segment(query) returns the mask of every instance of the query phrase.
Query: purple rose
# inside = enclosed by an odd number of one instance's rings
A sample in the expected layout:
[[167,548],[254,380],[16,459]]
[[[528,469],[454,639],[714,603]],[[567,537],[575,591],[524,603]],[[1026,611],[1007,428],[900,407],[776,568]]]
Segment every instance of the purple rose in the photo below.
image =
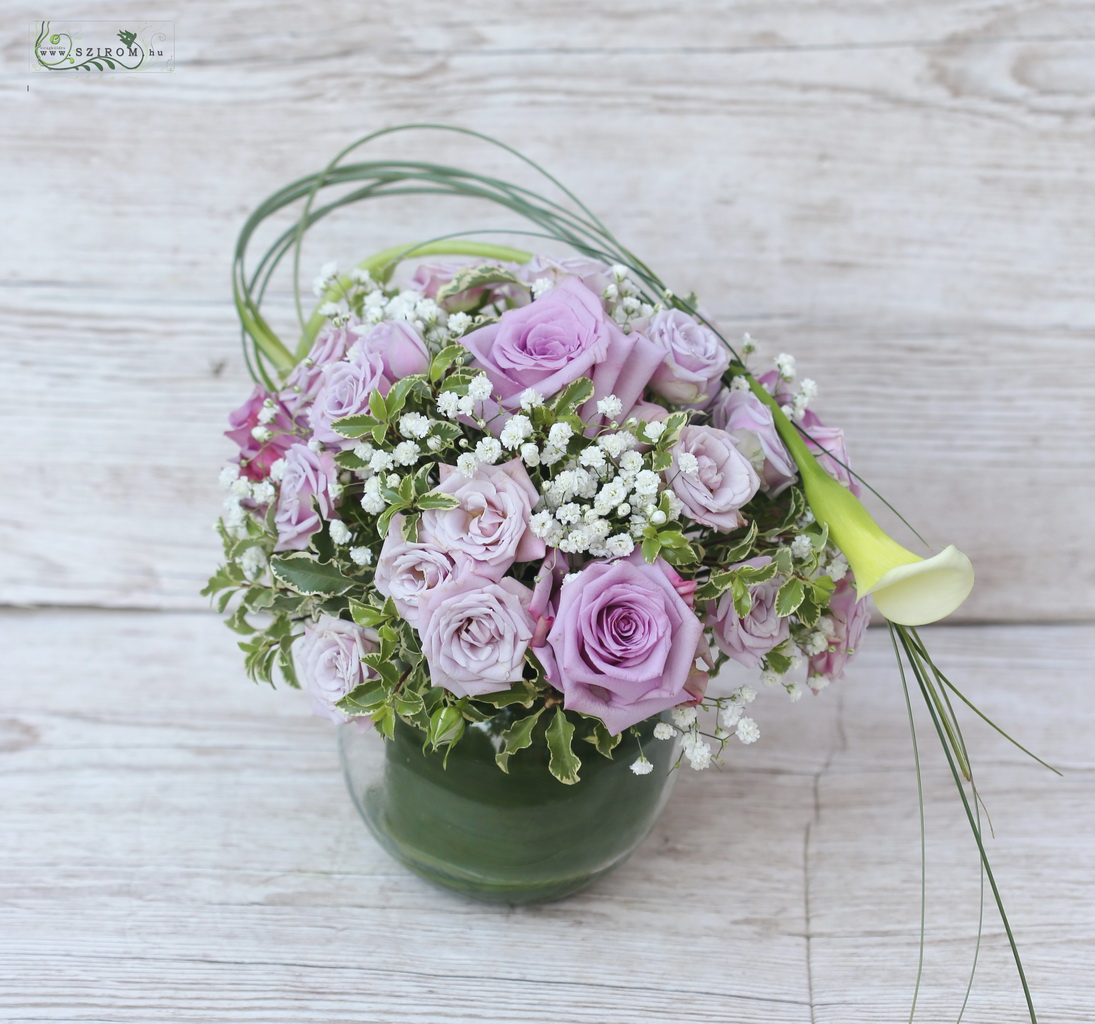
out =
[[453,575],[455,562],[451,555],[431,545],[406,541],[402,534],[401,524],[402,516],[393,517],[376,566],[375,585],[380,594],[391,597],[399,614],[413,626],[418,627],[420,619],[419,608],[423,598]]
[[404,321],[390,321],[371,326],[362,325],[350,328],[351,333],[362,335],[350,346],[345,360],[331,362],[323,367],[310,414],[314,437],[327,444],[346,448],[358,443],[337,434],[330,425],[338,418],[368,413],[370,397],[374,389],[385,396],[395,382],[407,376],[424,372],[429,366],[430,358],[422,338],[411,324]]
[[594,397],[578,412],[588,423],[596,420],[596,401],[615,393],[623,405],[622,420],[637,400],[663,357],[654,345],[639,334],[625,335],[606,315],[600,298],[577,279],[568,276],[529,305],[504,312],[499,321],[465,335],[460,342],[474,355],[473,365],[487,375],[503,408],[511,410],[517,407],[521,393],[530,387],[549,399],[579,377],[590,377],[595,385]]
[[425,595],[420,604],[421,623],[419,629],[423,653],[429,666],[431,682],[461,697],[474,696],[505,690],[523,677],[526,652],[535,627],[528,609],[533,592],[510,577],[493,581],[468,572],[451,578]]
[[316,624],[306,624],[303,636],[293,646],[294,661],[303,684],[310,694],[313,714],[339,722],[349,721],[349,716],[335,706],[338,700],[376,674],[362,662],[363,655],[376,651],[376,634],[353,623],[323,615]]
[[858,600],[849,575],[837,583],[825,615],[833,624],[826,650],[810,658],[808,674],[816,686],[817,676],[828,680],[839,680],[844,678],[844,669],[855,653],[862,641],[870,619],[869,601]]
[[615,283],[615,276],[610,266],[600,261],[580,256],[557,259],[552,257],[537,255],[519,269],[519,276],[531,283],[538,280],[558,281],[566,276],[576,278],[600,298],[608,285]]
[[353,340],[350,331],[353,324],[338,326],[328,322],[318,333],[306,358],[290,371],[284,391],[287,396],[286,400],[295,410],[312,403],[323,383],[323,371],[326,366],[343,360]]
[[280,483],[275,517],[278,539],[274,551],[302,550],[308,547],[312,535],[320,530],[324,519],[330,518],[334,503],[330,496],[330,486],[335,478],[336,470],[332,456],[326,452],[314,452],[306,444],[296,444],[284,455],[284,469]]
[[451,494],[460,503],[453,509],[423,511],[419,527],[419,538],[422,543],[449,554],[460,564],[470,564],[471,571],[495,580],[500,579],[514,562],[543,558],[546,551],[545,543],[533,534],[529,527],[532,508],[540,497],[520,460],[513,460],[500,466],[481,466],[473,478],[468,479],[450,466],[439,466],[441,482],[435,491]]
[[775,426],[771,410],[749,390],[734,390],[722,388],[717,394],[710,408],[711,419],[714,426],[727,431],[733,437],[738,448],[758,471],[761,481],[761,489],[773,499],[797,479],[797,467],[779,436]]
[[[774,578],[749,587],[752,603],[749,613],[744,617],[739,617],[734,606],[732,592],[728,590],[718,600],[707,604],[707,623],[712,628],[717,645],[732,659],[749,668],[758,667],[763,657],[789,637],[789,621],[776,615],[775,598],[783,579]],[[762,567],[772,562],[769,556],[760,556],[728,567],[734,569],[744,566]]]
[[664,360],[655,372],[650,382],[651,389],[665,399],[683,405],[704,406],[713,398],[720,386],[722,375],[729,367],[730,353],[726,345],[713,330],[678,309],[660,311],[654,315],[644,333],[662,350]]
[[[240,449],[239,462],[242,475],[255,482],[265,480],[273,463],[284,456],[291,447],[298,442],[297,426],[289,410],[279,395],[269,395],[257,386],[246,402],[230,414],[228,420],[231,429],[225,432],[225,436],[235,442]],[[261,424],[259,417],[267,398],[274,404],[275,416],[269,423]],[[266,441],[260,441],[254,437],[252,430],[263,425],[272,435]]]
[[761,483],[749,462],[737,449],[733,438],[726,432],[709,426],[687,425],[682,428],[678,442],[669,450],[673,460],[665,475],[674,492],[682,502],[687,515],[694,520],[722,532],[729,532],[743,525],[745,520],[738,510],[756,494]]
[[613,735],[650,716],[691,699],[686,687],[695,662],[703,627],[673,582],[680,577],[661,559],[649,565],[637,553],[613,563],[592,562],[560,589],[556,619],[547,636],[547,646],[535,649],[551,683],[563,691],[565,708],[600,718]]
[[344,448],[357,444],[354,440],[344,438],[333,430],[331,424],[339,418],[367,413],[371,394],[375,388],[385,392],[390,386],[385,383],[383,361],[379,353],[354,345],[350,359],[328,364],[322,371],[322,380],[309,414],[314,436],[319,441]]
[[376,386],[385,396],[391,386],[405,377],[426,372],[430,364],[430,355],[421,334],[406,320],[382,321],[374,326],[361,325],[350,330],[360,338],[350,350],[348,358],[353,359],[359,350],[380,355],[382,367],[380,383]]

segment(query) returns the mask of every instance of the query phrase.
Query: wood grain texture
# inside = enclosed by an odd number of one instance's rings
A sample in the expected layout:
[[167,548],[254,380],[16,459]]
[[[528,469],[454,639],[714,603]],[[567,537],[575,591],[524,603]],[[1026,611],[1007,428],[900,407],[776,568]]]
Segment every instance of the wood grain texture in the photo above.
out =
[[[726,772],[686,773],[655,832],[628,863],[585,893],[555,905],[510,909],[472,904],[434,890],[396,866],[365,832],[343,788],[330,724],[308,717],[304,695],[253,687],[243,677],[231,635],[209,614],[82,611],[1,613],[0,805],[6,811],[0,844],[0,1019],[7,1021],[237,1021],[532,1024],[675,1024],[679,1021],[860,1024],[906,1019],[916,973],[919,889],[916,789],[904,706],[884,632],[873,630],[848,680],[796,705],[765,692],[754,706],[763,739],[733,751]],[[1087,670],[1095,653],[1090,628],[1076,627],[936,627],[926,637],[941,663],[986,712],[1067,773],[1058,780],[963,715],[982,792],[998,835],[989,847],[1043,1022],[1089,1024],[1095,999],[1089,966],[1095,951],[1090,879],[1095,868],[1095,765],[1085,733],[1066,726],[1095,712]],[[962,1000],[978,927],[975,851],[940,757],[919,713],[928,833],[927,959],[918,1021],[954,1021]],[[1005,1024],[1025,1021],[1018,985],[994,914],[990,907],[967,1022]]]
[[[419,0],[408,8],[238,2],[189,4],[176,24],[178,70],[172,75],[32,76],[28,93],[19,74],[26,44],[12,36],[0,49],[9,77],[0,137],[5,245],[0,256],[0,346],[8,389],[0,414],[10,486],[0,489],[0,603],[202,608],[196,592],[217,555],[212,533],[224,414],[247,393],[226,275],[235,233],[252,204],[291,178],[313,170],[356,134],[387,124],[425,119],[464,124],[513,142],[566,181],[680,291],[694,287],[732,333],[751,331],[765,360],[789,350],[821,385],[820,411],[849,432],[856,467],[936,545],[954,541],[974,558],[981,584],[961,615],[966,620],[1089,619],[1095,611],[1095,565],[1084,540],[1093,501],[1095,182],[1089,172],[1095,93],[1095,8],[1087,3],[698,3],[682,13],[658,3],[485,5]],[[390,244],[451,229],[512,223],[492,211],[406,202],[375,206],[318,231],[304,258],[309,269],[333,256],[345,263]],[[393,140],[382,155],[413,154],[521,175],[505,156],[444,138]],[[53,16],[111,17],[106,5],[62,5]],[[284,281],[273,297],[275,323],[291,332]]]

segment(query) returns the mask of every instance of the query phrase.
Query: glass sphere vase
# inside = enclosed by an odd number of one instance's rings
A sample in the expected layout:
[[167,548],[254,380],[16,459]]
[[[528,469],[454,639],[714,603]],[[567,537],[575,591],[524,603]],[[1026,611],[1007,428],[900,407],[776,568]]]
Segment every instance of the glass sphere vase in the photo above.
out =
[[[543,722],[533,732],[533,744],[511,756],[506,774],[494,758],[503,745],[501,735],[518,716],[504,708],[488,721],[468,724],[462,739],[449,752],[424,750],[424,734],[398,720],[393,740],[383,740],[370,726],[351,721],[340,727],[340,752],[346,782],[357,809],[377,840],[394,858],[430,882],[478,900],[516,904],[559,899],[580,890],[624,861],[649,833],[666,805],[677,774],[667,769],[677,758],[671,743],[652,739],[656,718],[639,724],[637,737],[626,730],[609,760],[591,746],[581,751],[580,781],[566,786],[551,775]],[[629,766],[640,756],[640,748],[657,748],[657,768],[645,775],[636,775]]]

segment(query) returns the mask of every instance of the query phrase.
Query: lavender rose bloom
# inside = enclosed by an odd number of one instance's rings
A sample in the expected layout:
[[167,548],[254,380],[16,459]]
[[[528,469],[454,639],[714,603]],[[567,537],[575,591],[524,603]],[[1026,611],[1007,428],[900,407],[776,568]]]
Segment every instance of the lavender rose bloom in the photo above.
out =
[[326,452],[313,452],[306,444],[296,444],[286,453],[275,513],[275,525],[279,535],[274,551],[302,550],[308,547],[312,535],[320,530],[324,519],[330,518],[334,505],[329,489],[336,473],[332,456]]
[[[298,440],[296,433],[297,426],[290,411],[279,395],[269,395],[257,386],[246,402],[231,413],[228,418],[230,429],[224,434],[240,448],[239,463],[242,474],[250,480],[258,482],[266,479],[271,465],[285,454]],[[260,425],[259,416],[268,398],[274,403],[275,419],[264,425],[272,434],[267,441],[258,441],[251,432]]]
[[865,600],[857,601],[855,591],[850,582],[850,575],[839,582],[830,598],[829,607],[825,614],[834,625],[827,650],[810,658],[808,674],[810,678],[823,677],[828,680],[844,679],[844,669],[861,643],[870,619],[869,601]]
[[375,585],[380,594],[391,597],[400,616],[413,626],[418,627],[420,620],[419,607],[424,598],[453,575],[456,563],[451,555],[429,544],[410,542],[403,538],[401,523],[402,517],[397,515],[393,518],[376,566]]
[[745,520],[738,510],[756,494],[760,486],[760,480],[747,459],[738,451],[733,439],[727,432],[708,426],[687,425],[682,428],[678,442],[670,449],[672,463],[666,475],[672,489],[681,501],[688,516],[721,532],[729,532],[743,525]]
[[358,326],[350,329],[360,340],[350,349],[349,356],[352,360],[359,350],[380,355],[382,367],[381,381],[378,387],[382,394],[386,395],[391,386],[406,376],[423,373],[429,368],[430,358],[428,350],[422,337],[412,324],[403,320],[383,321],[373,326]]
[[563,691],[565,708],[600,718],[613,735],[644,719],[690,699],[686,686],[695,662],[703,627],[674,585],[677,575],[662,559],[648,565],[637,552],[622,561],[589,563],[559,591],[557,616],[547,636],[547,646],[535,650],[551,682]]
[[723,388],[717,394],[710,408],[712,424],[716,427],[725,430],[733,437],[738,448],[749,460],[760,477],[762,490],[771,497],[777,496],[797,479],[797,467],[778,434],[770,409],[749,390],[734,390]]
[[598,296],[602,295],[609,284],[615,283],[615,276],[610,266],[600,261],[580,256],[559,258],[537,255],[527,263],[520,266],[518,272],[522,279],[531,283],[538,280],[548,280],[557,281],[565,277],[574,277]]
[[310,692],[313,714],[339,722],[349,721],[349,717],[335,706],[338,700],[375,674],[362,662],[363,655],[376,651],[376,634],[353,623],[323,615],[317,623],[306,625],[303,636],[294,644],[294,660],[304,686]]
[[[717,645],[732,659],[749,668],[757,667],[764,656],[789,637],[788,620],[777,615],[775,609],[775,598],[783,580],[776,576],[769,580],[749,587],[752,605],[748,615],[743,618],[737,615],[731,590],[724,593],[717,602],[707,602],[707,623],[712,628]],[[728,567],[734,569],[743,566],[762,567],[772,562],[769,556],[760,556]]]
[[331,424],[339,418],[367,413],[372,392],[375,388],[385,392],[391,386],[385,384],[383,360],[379,353],[354,345],[350,359],[329,364],[322,370],[322,381],[309,413],[314,437],[325,444],[348,447],[358,442],[344,438],[333,430]]
[[315,398],[323,383],[323,371],[326,366],[343,360],[353,340],[350,332],[352,324],[338,326],[328,322],[318,333],[306,358],[293,369],[286,380],[285,391],[288,403],[296,410],[310,404]]
[[512,578],[491,581],[470,572],[451,578],[425,595],[419,606],[421,617],[420,633],[423,652],[429,666],[431,682],[461,697],[474,696],[505,690],[523,677],[525,654],[533,635],[534,625],[529,609],[532,592]]
[[638,334],[625,335],[605,313],[601,298],[575,278],[567,277],[526,307],[505,311],[498,322],[470,332],[459,341],[473,354],[473,365],[486,374],[503,409],[512,410],[517,407],[521,393],[530,387],[549,399],[579,377],[591,377],[595,389],[593,398],[578,413],[590,424],[597,418],[595,402],[614,393],[623,405],[622,419],[626,417],[662,360],[662,354],[650,341]]
[[422,543],[452,556],[458,564],[468,564],[472,572],[491,579],[500,579],[514,562],[543,558],[547,547],[529,528],[532,508],[540,496],[519,459],[499,466],[481,466],[473,478],[468,479],[450,466],[439,466],[441,482],[436,491],[450,494],[460,502],[454,509],[423,511],[419,526],[419,538]]
[[678,309],[660,311],[654,315],[644,333],[663,351],[664,360],[655,372],[650,382],[651,389],[667,400],[683,405],[704,406],[714,397],[720,385],[722,375],[729,368],[730,354],[726,345],[710,328]]
[[372,390],[376,390],[386,396],[394,383],[406,376],[424,372],[429,366],[429,354],[421,337],[412,325],[404,321],[391,321],[375,325],[350,328],[352,334],[366,332],[349,349],[345,360],[329,363],[322,369],[320,382],[310,413],[314,436],[323,443],[346,448],[358,443],[337,434],[330,425],[338,418],[367,413]]

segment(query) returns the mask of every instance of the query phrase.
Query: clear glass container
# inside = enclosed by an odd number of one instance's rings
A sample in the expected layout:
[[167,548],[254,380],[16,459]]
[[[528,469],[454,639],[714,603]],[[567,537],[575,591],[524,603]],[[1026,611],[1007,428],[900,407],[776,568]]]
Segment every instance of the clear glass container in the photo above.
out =
[[[385,742],[373,729],[353,722],[340,726],[340,752],[347,785],[358,809],[371,831],[392,856],[432,883],[480,900],[515,904],[558,899],[578,891],[623,862],[651,831],[670,795],[677,774],[668,770],[677,757],[672,743],[651,738],[656,718],[639,724],[637,738],[626,731],[610,760],[579,740],[574,745],[582,760],[579,782],[567,786],[550,775],[543,723],[537,725],[532,746],[511,756],[507,775],[495,763],[495,753],[502,748],[501,735],[519,715],[504,709],[487,722],[468,724],[465,735],[447,755],[423,750],[423,734],[398,721],[394,740]],[[640,751],[640,742],[658,766],[642,777],[629,770]]]

